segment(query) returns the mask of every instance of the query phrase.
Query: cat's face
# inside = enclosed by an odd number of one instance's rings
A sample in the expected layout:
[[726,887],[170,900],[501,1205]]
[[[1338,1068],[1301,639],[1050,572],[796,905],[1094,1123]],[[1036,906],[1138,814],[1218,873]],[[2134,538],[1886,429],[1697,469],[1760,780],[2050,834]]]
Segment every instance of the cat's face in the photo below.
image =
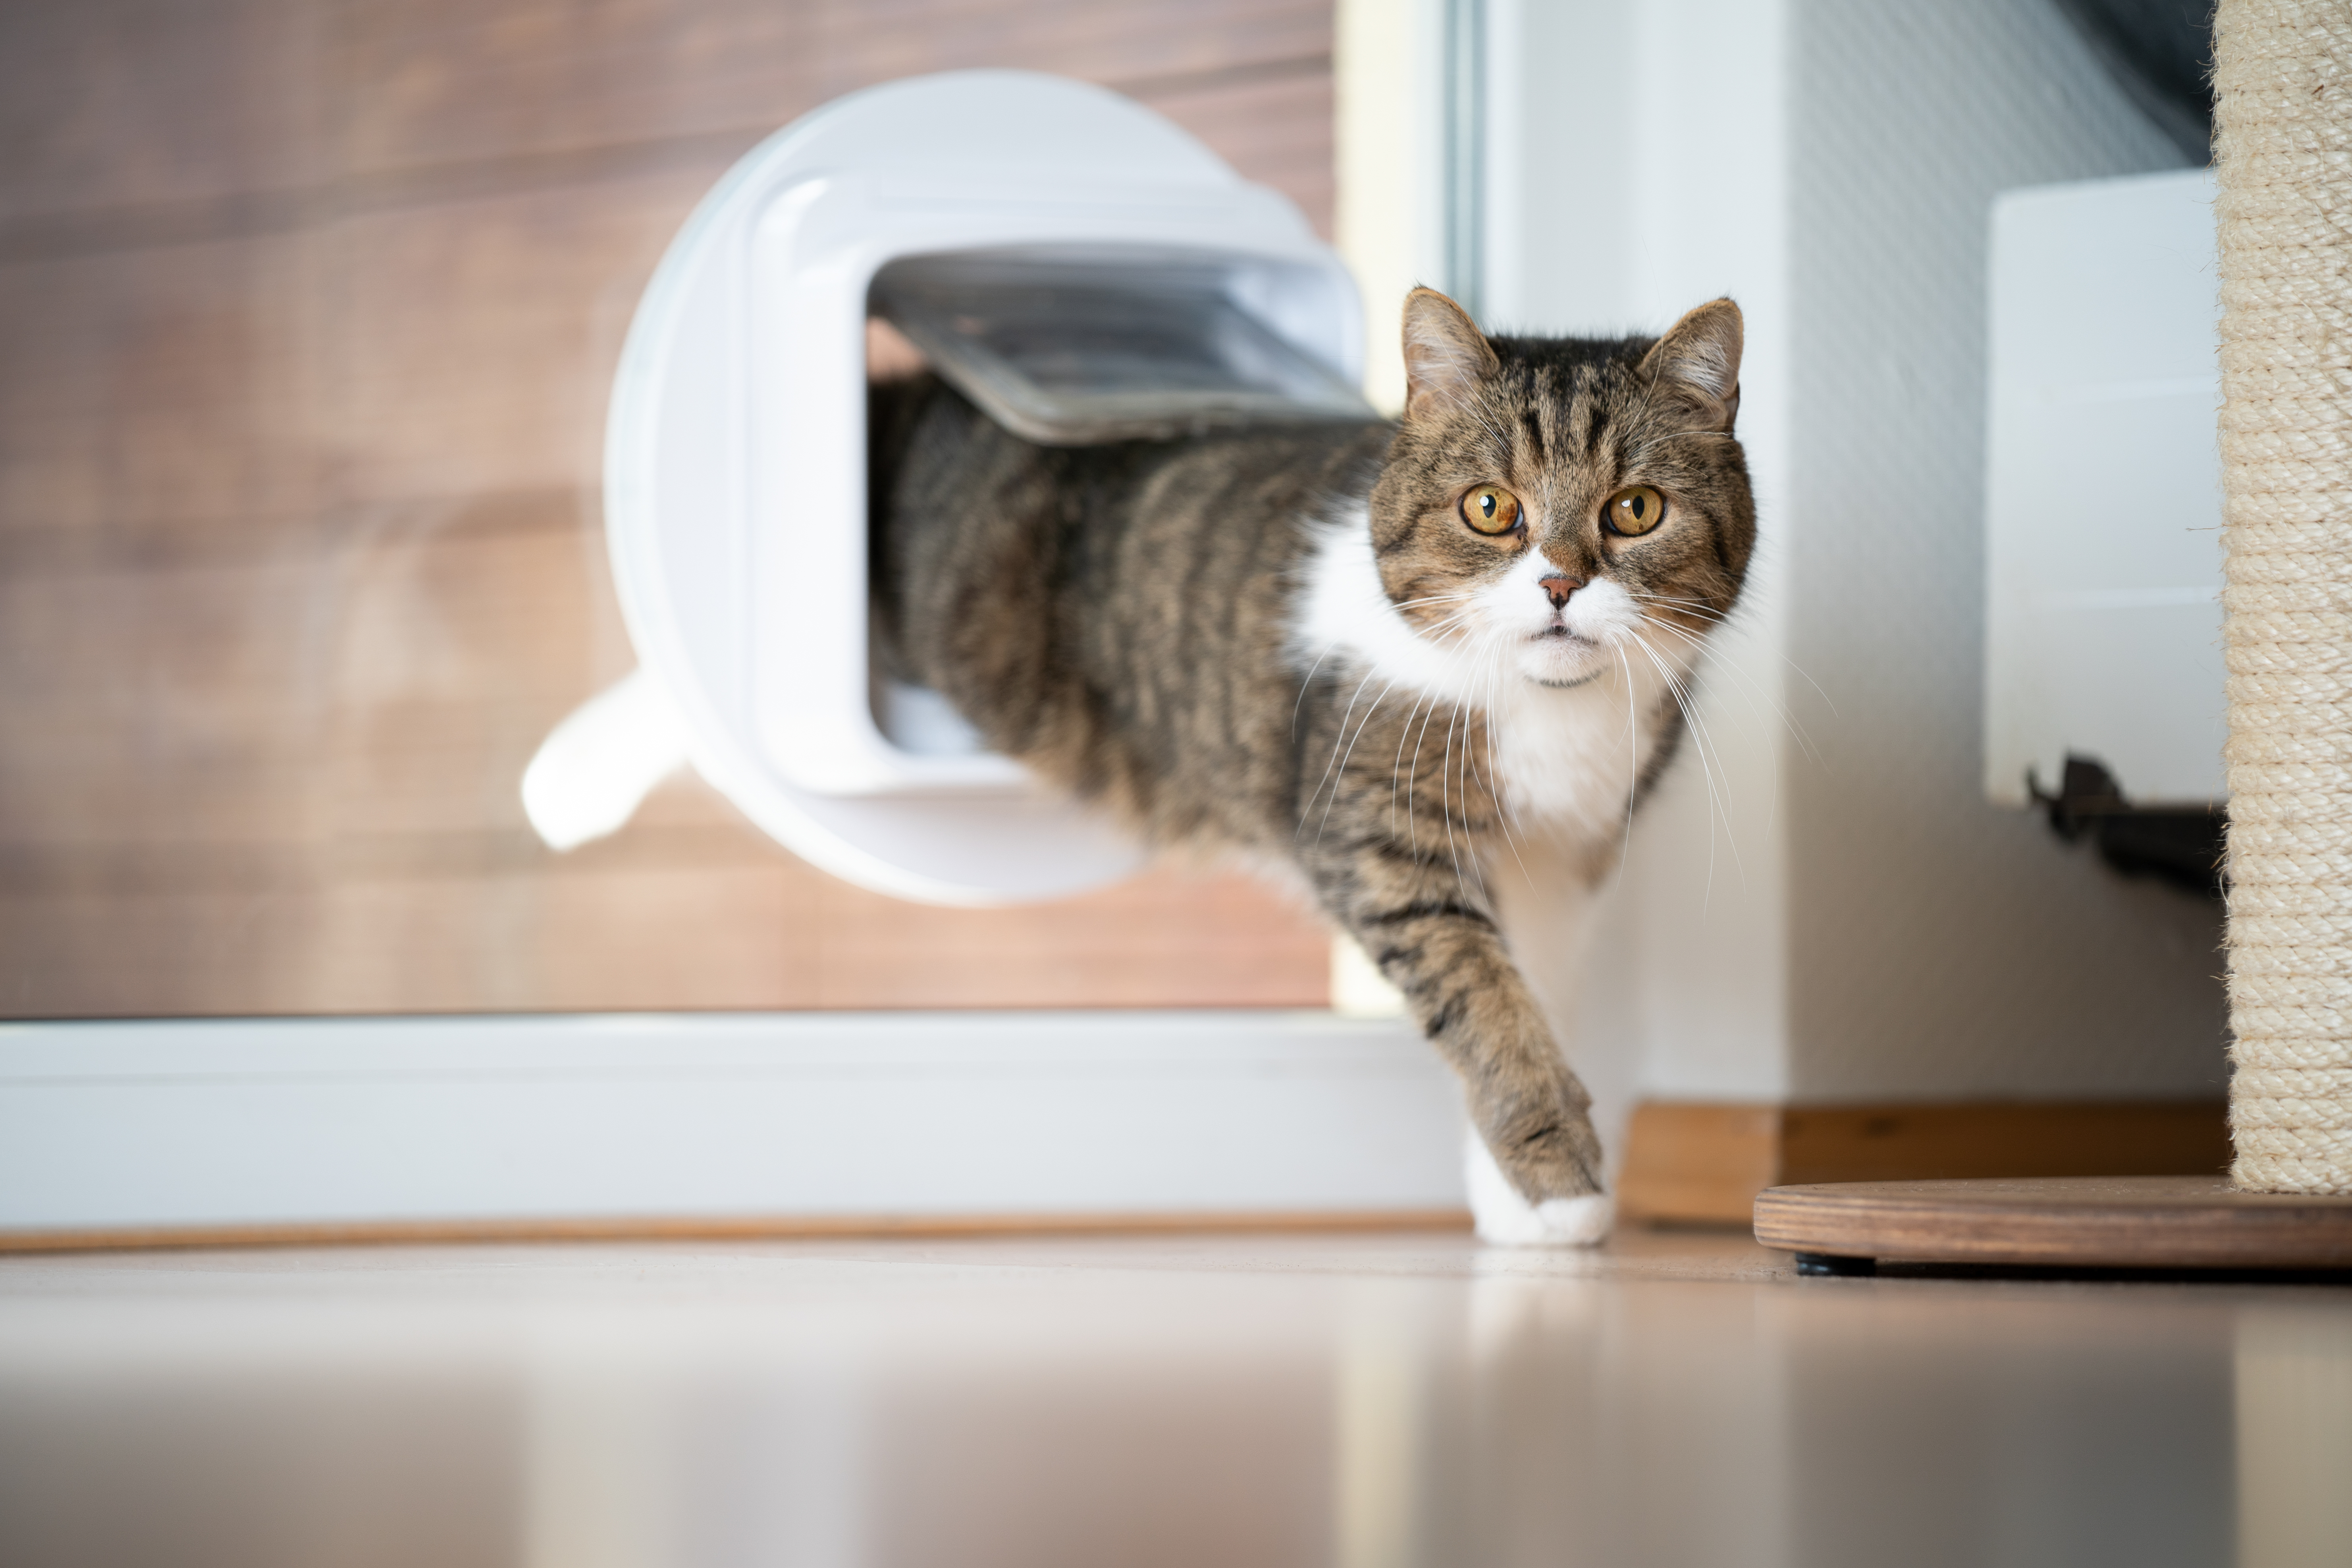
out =
[[1420,289],[1406,301],[1405,348],[1410,388],[1406,416],[1371,499],[1372,538],[1384,590],[1416,632],[1490,668],[1553,688],[1584,684],[1630,661],[1654,660],[1678,672],[1688,668],[1705,635],[1732,609],[1753,547],[1755,517],[1742,453],[1731,432],[1737,404],[1742,323],[1737,307],[1722,300],[1690,312],[1661,341],[1489,340],[1445,297]]

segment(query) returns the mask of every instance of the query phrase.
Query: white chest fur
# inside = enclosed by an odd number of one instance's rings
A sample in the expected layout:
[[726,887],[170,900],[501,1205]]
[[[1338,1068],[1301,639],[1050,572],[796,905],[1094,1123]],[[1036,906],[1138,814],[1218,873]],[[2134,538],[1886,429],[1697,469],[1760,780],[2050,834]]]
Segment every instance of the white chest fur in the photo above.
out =
[[1425,635],[1406,621],[1381,586],[1365,518],[1360,511],[1333,522],[1320,537],[1297,604],[1293,649],[1301,668],[1354,668],[1370,689],[1400,692],[1484,714],[1489,737],[1488,764],[1513,823],[1521,829],[1589,842],[1622,832],[1640,775],[1658,744],[1669,684],[1687,677],[1688,660],[1657,646],[1684,647],[1677,639],[1648,637],[1633,601],[1612,583],[1598,582],[1577,595],[1570,613],[1596,648],[1591,676],[1570,685],[1545,685],[1518,668],[1515,648],[1526,640],[1528,607],[1541,603],[1533,571],[1515,571],[1448,608],[1454,621],[1441,638]]

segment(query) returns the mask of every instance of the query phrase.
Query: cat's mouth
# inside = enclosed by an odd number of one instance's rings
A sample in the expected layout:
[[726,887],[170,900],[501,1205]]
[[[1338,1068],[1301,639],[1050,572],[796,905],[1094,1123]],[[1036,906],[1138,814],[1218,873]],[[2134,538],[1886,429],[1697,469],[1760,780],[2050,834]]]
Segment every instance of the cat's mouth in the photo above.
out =
[[1535,652],[1525,675],[1536,684],[1556,689],[1581,686],[1599,678],[1607,667],[1598,657],[1602,649],[1596,640],[1579,635],[1563,624],[1555,623],[1529,635],[1525,640]]

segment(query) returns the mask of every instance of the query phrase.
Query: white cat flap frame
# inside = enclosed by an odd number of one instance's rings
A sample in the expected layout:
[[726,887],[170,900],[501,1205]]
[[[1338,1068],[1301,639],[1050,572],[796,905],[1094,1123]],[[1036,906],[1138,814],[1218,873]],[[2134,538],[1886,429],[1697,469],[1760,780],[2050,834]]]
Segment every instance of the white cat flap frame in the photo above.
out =
[[606,526],[619,599],[641,669],[559,725],[525,776],[524,801],[543,837],[560,847],[612,830],[680,754],[756,824],[803,859],[866,888],[923,901],[970,906],[1063,896],[1130,875],[1144,852],[1120,831],[1034,783],[1015,763],[971,746],[944,705],[885,735],[868,676],[865,319],[875,274],[897,258],[975,253],[1193,258],[1221,268],[1234,304],[1352,385],[1361,372],[1360,302],[1345,268],[1287,199],[1240,178],[1184,131],[1108,90],[1034,73],[974,70],[912,79],[858,92],[804,117],[747,154],[698,205],[660,263],[633,322],[614,389],[606,442]]

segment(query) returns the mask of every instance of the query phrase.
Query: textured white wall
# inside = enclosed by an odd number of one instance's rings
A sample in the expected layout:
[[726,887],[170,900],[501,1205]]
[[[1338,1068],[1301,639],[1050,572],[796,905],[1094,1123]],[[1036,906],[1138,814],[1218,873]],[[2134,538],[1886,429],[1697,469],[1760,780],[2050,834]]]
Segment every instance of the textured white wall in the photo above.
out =
[[1791,0],[1788,62],[1791,384],[1787,653],[1811,680],[1790,683],[1790,706],[1819,754],[1785,753],[1790,898],[1789,1085],[1796,1099],[2219,1092],[2223,1075],[2219,911],[2165,888],[2126,880],[2055,839],[2040,818],[1988,805],[1979,795],[1984,557],[1982,527],[1988,209],[1994,194],[2010,186],[2173,167],[2179,155],[2109,82],[2048,0]]
[[1763,541],[1738,624],[1713,658],[1694,745],[1643,819],[1586,973],[1551,977],[1575,1002],[1574,1052],[1606,1109],[1633,1098],[1808,1100],[2218,1093],[2222,1073],[2217,912],[2173,890],[2120,879],[2032,817],[1980,800],[1986,247],[1990,198],[2009,186],[2174,166],[2179,155],[2110,82],[2047,0],[1486,0],[1492,43],[1486,294],[1493,325],[1549,331],[1659,330],[1690,304],[1728,291],[1745,307],[1750,335],[1741,426],[1757,482]]

